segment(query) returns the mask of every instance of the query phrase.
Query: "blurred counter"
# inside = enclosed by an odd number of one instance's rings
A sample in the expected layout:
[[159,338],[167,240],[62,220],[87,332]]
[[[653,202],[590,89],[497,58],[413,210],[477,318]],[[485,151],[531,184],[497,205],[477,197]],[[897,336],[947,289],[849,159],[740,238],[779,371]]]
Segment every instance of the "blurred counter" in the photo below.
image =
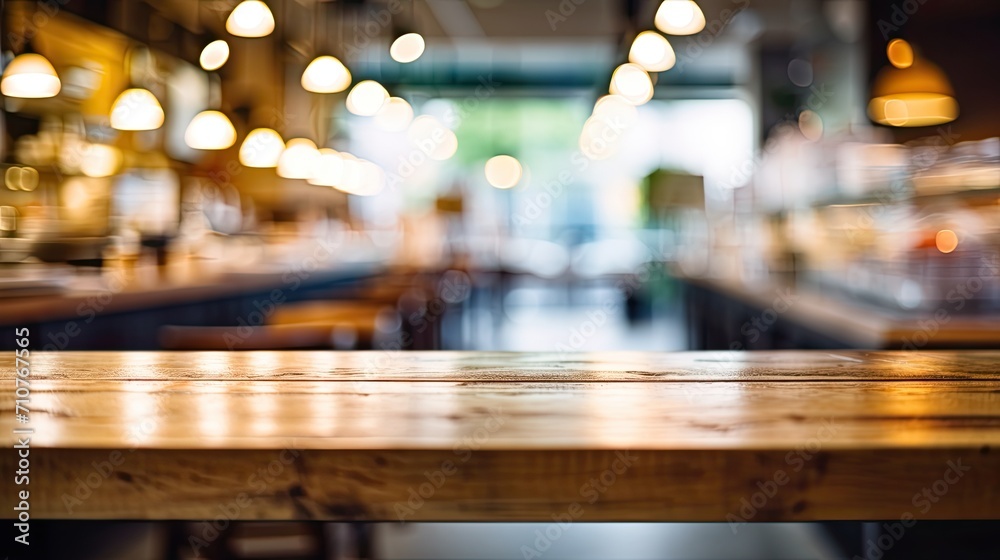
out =
[[[329,298],[383,272],[385,265],[377,262],[331,262],[305,261],[298,266],[258,270],[254,272],[238,272],[201,263],[181,263],[160,267],[146,266],[133,269],[109,269],[102,272],[73,272],[55,265],[41,265],[32,271],[8,272],[0,286],[6,285],[6,297],[0,299],[4,312],[0,325],[13,328],[28,327],[32,329],[34,343],[45,349],[159,349],[158,331],[164,325],[215,325],[232,326],[261,324],[282,302]],[[0,342],[1,347],[12,347],[12,339]]]
[[817,349],[901,349],[906,350],[944,348],[1000,348],[1000,317],[995,314],[960,314],[946,301],[935,309],[909,312],[891,309],[840,294],[831,294],[817,288],[797,286],[781,281],[762,281],[750,284],[731,278],[695,277],[674,273],[683,288],[691,349],[706,350],[711,349],[740,350],[800,348]]

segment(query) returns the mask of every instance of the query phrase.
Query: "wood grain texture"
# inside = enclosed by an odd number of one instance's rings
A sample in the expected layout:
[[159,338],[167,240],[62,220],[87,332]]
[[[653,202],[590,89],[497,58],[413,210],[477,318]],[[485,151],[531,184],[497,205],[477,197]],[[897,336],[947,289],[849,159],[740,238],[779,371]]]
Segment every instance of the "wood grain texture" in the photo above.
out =
[[[140,352],[42,353],[32,354],[32,512],[40,518],[194,519],[219,516],[219,508],[245,494],[239,518],[410,520],[549,520],[577,502],[584,512],[578,520],[725,521],[776,480],[787,478],[752,514],[753,521],[897,518],[908,511],[919,519],[980,519],[1000,517],[1000,352],[848,352],[523,354],[440,352]],[[13,442],[13,394],[0,393],[0,432],[8,449]],[[947,476],[956,480],[938,483],[935,503],[919,494]],[[0,455],[4,473],[14,470],[14,453]],[[5,497],[15,490],[9,476],[0,483]],[[624,468],[618,452],[638,459]]]

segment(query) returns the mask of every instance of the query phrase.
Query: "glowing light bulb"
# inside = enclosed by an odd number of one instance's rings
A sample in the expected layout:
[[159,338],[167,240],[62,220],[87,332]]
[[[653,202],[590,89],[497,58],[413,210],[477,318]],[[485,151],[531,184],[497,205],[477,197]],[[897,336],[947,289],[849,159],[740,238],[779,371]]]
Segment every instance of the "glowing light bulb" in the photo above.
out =
[[887,56],[891,64],[897,68],[902,69],[908,68],[914,63],[914,54],[911,45],[906,41],[902,39],[893,39],[887,46]]
[[282,177],[292,179],[309,179],[315,175],[315,166],[320,155],[315,144],[311,140],[304,138],[295,138],[288,141],[278,161],[277,174]]
[[203,150],[220,150],[230,148],[236,141],[236,132],[234,126],[225,114],[214,110],[206,110],[196,115],[189,124],[185,132],[185,143],[191,148]]
[[425,49],[425,42],[423,37],[417,33],[407,33],[397,38],[390,47],[390,56],[396,61],[402,63],[409,63],[418,59],[423,53]]
[[122,154],[118,149],[112,146],[100,144],[89,144],[84,148],[80,164],[80,170],[85,176],[97,178],[110,176],[114,174],[120,166],[122,159]]
[[375,121],[377,126],[384,130],[392,132],[399,132],[407,129],[413,118],[413,110],[409,103],[403,99],[398,97],[390,97],[382,106],[375,115]]
[[360,116],[373,116],[380,110],[389,97],[388,93],[384,87],[377,82],[370,80],[364,80],[353,87],[348,95],[346,102],[347,108],[350,112]]
[[328,148],[323,148],[318,151],[312,176],[306,180],[310,184],[333,187],[337,187],[343,185],[344,171],[345,166],[344,160],[340,153],[335,150]]
[[654,17],[654,25],[662,32],[673,35],[689,35],[697,33],[704,29],[706,23],[704,14],[698,5],[693,0],[664,0],[659,7]]
[[113,129],[130,131],[153,130],[159,128],[164,123],[164,112],[156,97],[148,90],[140,88],[132,88],[122,92],[115,101],[112,107],[110,118],[110,123]]
[[345,90],[350,86],[352,79],[351,73],[340,60],[332,56],[319,56],[310,62],[303,74],[301,80],[301,85],[308,91],[318,93],[337,93]]
[[633,63],[627,63],[619,66],[613,73],[611,82],[610,93],[619,95],[633,105],[641,105],[649,101],[653,95],[653,86],[651,78],[641,66]]
[[240,163],[246,167],[261,168],[272,168],[277,166],[281,155],[285,148],[285,144],[281,136],[274,130],[267,128],[258,128],[253,130],[248,134],[240,148],[239,155]]
[[644,31],[637,36],[633,42],[629,54],[629,61],[638,65],[648,72],[661,72],[672,68],[676,62],[676,55],[667,39],[654,31]]
[[254,38],[268,36],[274,29],[275,24],[273,15],[267,5],[259,0],[243,0],[233,11],[229,16],[226,23],[226,28],[229,33],[236,36]]
[[945,254],[953,252],[958,247],[958,238],[954,231],[945,229],[936,233],[935,242],[937,248],[940,252]]
[[486,162],[484,170],[487,181],[493,186],[500,189],[506,189],[514,187],[521,179],[523,169],[519,161],[514,157],[507,155],[499,155],[491,158]]
[[216,40],[205,46],[200,55],[199,60],[201,67],[208,71],[213,71],[223,66],[228,60],[230,53],[230,49],[228,43],[224,40]]
[[4,96],[20,98],[50,98],[58,94],[61,88],[61,82],[52,65],[45,57],[34,53],[26,53],[17,56],[8,64],[0,79],[0,91]]

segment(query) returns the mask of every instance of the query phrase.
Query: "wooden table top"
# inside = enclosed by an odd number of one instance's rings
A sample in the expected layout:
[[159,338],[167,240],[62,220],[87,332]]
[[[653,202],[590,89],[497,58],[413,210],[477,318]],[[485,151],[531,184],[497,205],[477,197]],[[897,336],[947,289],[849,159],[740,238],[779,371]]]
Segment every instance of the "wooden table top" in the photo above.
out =
[[[584,512],[578,520],[719,521],[747,520],[896,519],[908,511],[919,519],[1000,518],[1000,352],[749,352],[527,354],[452,352],[314,352],[40,352],[31,354],[30,399],[32,513],[41,518],[193,519],[217,516],[219,506],[246,494],[251,504],[240,508],[241,519],[492,520],[550,520],[576,503]],[[4,472],[15,471],[15,429],[13,389],[0,394],[0,431],[7,452],[0,454]],[[12,476],[0,482],[4,495],[13,495]],[[2,378],[12,388],[13,369],[4,367]],[[921,496],[926,487],[937,501]]]

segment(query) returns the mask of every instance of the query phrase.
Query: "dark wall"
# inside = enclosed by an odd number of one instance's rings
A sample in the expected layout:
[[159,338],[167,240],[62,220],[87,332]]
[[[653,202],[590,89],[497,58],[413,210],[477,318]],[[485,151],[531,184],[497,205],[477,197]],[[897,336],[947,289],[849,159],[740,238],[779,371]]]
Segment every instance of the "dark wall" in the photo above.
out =
[[[951,132],[958,134],[960,141],[981,139],[1000,135],[1000,75],[997,58],[1000,53],[1000,0],[871,0],[869,13],[870,31],[869,35],[870,83],[879,69],[888,64],[885,48],[890,39],[899,38],[907,40],[926,58],[939,65],[951,80],[959,106],[960,116],[951,124]],[[897,140],[902,142],[934,134],[933,130],[926,128],[893,128]]]

